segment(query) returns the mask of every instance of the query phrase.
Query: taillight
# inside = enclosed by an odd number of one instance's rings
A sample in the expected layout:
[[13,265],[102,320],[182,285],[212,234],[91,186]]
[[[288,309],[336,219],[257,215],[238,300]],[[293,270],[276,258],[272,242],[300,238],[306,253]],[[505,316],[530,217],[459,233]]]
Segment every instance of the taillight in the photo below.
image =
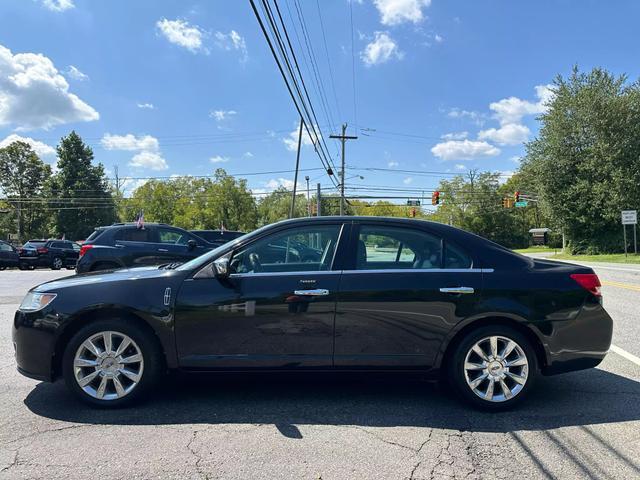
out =
[[85,256],[84,255],[89,249],[93,248],[94,245],[90,244],[85,244],[80,247],[79,257]]
[[600,281],[598,277],[594,272],[589,274],[571,274],[570,277],[578,283],[582,287],[587,290],[595,296],[601,297],[601,285]]
[[41,247],[37,248],[37,253],[41,254],[45,254],[48,253],[48,249],[45,247]]

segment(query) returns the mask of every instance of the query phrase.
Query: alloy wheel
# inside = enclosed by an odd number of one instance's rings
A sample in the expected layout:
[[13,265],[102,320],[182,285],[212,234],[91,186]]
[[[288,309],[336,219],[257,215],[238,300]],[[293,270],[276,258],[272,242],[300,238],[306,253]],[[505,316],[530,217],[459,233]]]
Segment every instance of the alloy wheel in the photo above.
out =
[[517,396],[525,386],[529,375],[529,363],[523,348],[515,341],[505,336],[493,335],[481,339],[472,346],[467,353],[464,362],[464,374],[467,385],[477,396],[486,401],[493,402],[505,402]]
[[104,331],[92,335],[82,343],[76,352],[73,365],[76,382],[85,393],[98,400],[116,400],[128,395],[141,381],[144,369],[144,362],[141,350],[134,340],[122,333],[114,331]]
[[63,265],[63,260],[57,257],[53,259],[53,268],[56,269],[61,269]]

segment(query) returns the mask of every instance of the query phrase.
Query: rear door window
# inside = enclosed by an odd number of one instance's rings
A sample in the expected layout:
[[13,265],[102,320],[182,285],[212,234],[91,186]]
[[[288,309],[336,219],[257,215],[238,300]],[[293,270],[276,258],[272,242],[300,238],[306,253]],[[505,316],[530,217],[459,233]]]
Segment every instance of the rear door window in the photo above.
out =
[[440,238],[420,230],[409,228],[364,225],[360,227],[357,249],[356,269],[361,270],[392,269],[434,269],[441,268],[442,256],[442,242]]
[[449,269],[467,269],[472,267],[472,260],[467,253],[458,247],[447,242],[445,242],[444,268]]
[[158,228],[157,230],[158,232],[159,242],[164,244],[185,245],[187,244],[188,240],[192,239],[192,237],[183,232],[176,230],[165,228]]
[[116,241],[122,241],[145,242],[150,242],[151,240],[150,229],[131,227],[133,228],[125,228],[118,231],[114,237]]

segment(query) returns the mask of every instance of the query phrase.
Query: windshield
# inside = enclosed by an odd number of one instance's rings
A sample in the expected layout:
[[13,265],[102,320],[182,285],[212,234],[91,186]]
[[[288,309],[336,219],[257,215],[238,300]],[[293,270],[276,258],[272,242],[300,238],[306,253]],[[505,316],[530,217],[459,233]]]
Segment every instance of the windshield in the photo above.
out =
[[233,247],[248,238],[258,235],[268,227],[264,226],[250,233],[243,235],[212,250],[192,260],[181,265],[175,269],[181,271],[198,269],[214,259],[230,247]]

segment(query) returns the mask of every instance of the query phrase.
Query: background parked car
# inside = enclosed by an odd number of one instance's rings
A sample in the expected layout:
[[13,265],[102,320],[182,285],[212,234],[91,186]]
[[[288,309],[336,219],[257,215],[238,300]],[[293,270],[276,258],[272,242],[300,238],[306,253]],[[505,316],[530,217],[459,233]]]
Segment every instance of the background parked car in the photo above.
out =
[[211,244],[190,232],[180,228],[164,224],[146,223],[141,229],[134,223],[118,223],[110,226],[100,227],[95,230],[83,244],[80,250],[80,256],[76,269],[77,273],[83,273],[91,271],[150,265],[156,265],[177,262],[185,262],[213,249],[215,245]]
[[47,240],[41,239],[34,239],[27,242],[23,245],[19,251],[20,259],[20,268],[25,269],[41,267],[47,267],[56,270],[66,267],[68,269],[74,268],[79,256],[80,246],[74,242],[67,240],[51,239]]
[[19,255],[16,249],[10,244],[4,241],[0,241],[0,270],[5,270],[6,268],[19,267]]
[[191,232],[210,243],[216,246],[222,245],[228,242],[245,234],[245,232],[238,231],[220,230],[191,230]]

